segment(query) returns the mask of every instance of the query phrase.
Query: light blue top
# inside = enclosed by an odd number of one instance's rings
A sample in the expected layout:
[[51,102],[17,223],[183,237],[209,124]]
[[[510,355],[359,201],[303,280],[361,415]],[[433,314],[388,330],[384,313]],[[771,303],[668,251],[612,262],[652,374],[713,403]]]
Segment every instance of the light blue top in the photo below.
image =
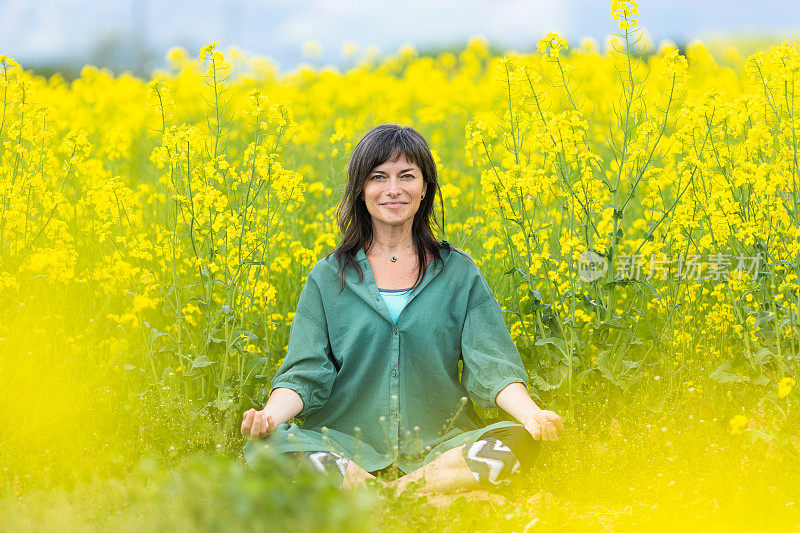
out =
[[406,289],[378,289],[386,304],[393,322],[396,323],[399,316],[408,301],[408,298],[410,294],[411,288]]

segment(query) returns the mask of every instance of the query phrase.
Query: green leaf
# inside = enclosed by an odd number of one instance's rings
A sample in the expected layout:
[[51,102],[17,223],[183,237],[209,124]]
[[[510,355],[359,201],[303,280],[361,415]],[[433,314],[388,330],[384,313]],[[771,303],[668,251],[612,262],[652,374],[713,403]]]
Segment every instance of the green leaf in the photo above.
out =
[[529,273],[524,271],[518,267],[515,267],[505,272],[505,275],[511,275],[515,273],[519,274],[530,286],[532,283],[531,277]]
[[[172,340],[174,342],[176,341],[175,340],[172,336],[165,332],[159,331],[156,329],[151,327],[150,330],[150,336],[151,340],[154,340],[160,337],[165,336]],[[145,322],[145,324],[149,327],[151,326]]]
[[546,381],[540,376],[535,372],[530,372],[530,376],[531,380],[535,387],[541,391],[547,391],[557,389],[561,384],[552,384]]
[[244,382],[249,382],[252,375],[256,373],[259,370],[263,368],[267,361],[267,357],[259,357],[250,360],[245,363],[244,370]]
[[757,328],[772,321],[775,316],[774,313],[766,311],[759,311],[755,321],[753,327]]
[[229,391],[224,390],[220,395],[213,403],[215,407],[221,411],[231,410],[233,408],[231,395]]
[[545,338],[541,338],[535,341],[535,345],[539,346],[548,345],[554,346],[557,349],[566,357],[569,352],[566,342],[562,339],[554,337],[547,337]]
[[214,336],[222,331],[222,328],[214,327],[208,332],[207,343],[221,343],[225,342],[225,339]]
[[763,375],[759,375],[758,377],[752,379],[752,383],[755,385],[764,386],[768,385],[772,382],[771,381],[770,379]]
[[610,350],[604,350],[599,353],[597,358],[596,367],[601,373],[604,377],[613,383],[616,383],[616,378],[613,373],[611,369],[609,360]]
[[164,368],[162,372],[161,377],[162,382],[166,382],[165,381],[175,377],[176,372],[175,371],[171,366],[168,366]]
[[623,372],[621,373],[628,374],[632,370],[641,367],[641,361],[635,361],[624,359],[620,361],[619,366]]
[[573,377],[573,384],[574,390],[579,390],[588,377],[590,376],[594,369],[590,367],[582,371]]
[[640,367],[642,362],[622,359],[614,366],[611,354],[611,350],[603,350],[598,355],[596,367],[606,379],[625,390],[640,377],[640,373],[634,371]]
[[741,382],[750,382],[750,377],[740,375],[733,372],[732,366],[730,361],[726,361],[711,373],[710,378],[720,383]]
[[212,361],[206,358],[205,356],[199,355],[192,361],[191,366],[192,370],[209,366],[215,363],[215,361]]
[[755,364],[759,365],[763,364],[770,358],[775,356],[767,347],[761,347],[754,355],[754,360]]

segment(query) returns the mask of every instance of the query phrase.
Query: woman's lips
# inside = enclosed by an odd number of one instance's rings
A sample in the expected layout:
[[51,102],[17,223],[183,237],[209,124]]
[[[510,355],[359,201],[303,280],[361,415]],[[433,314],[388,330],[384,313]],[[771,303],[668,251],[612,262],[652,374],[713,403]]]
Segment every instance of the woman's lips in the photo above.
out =
[[407,204],[403,203],[397,202],[395,203],[390,203],[382,204],[383,206],[391,209],[395,209]]

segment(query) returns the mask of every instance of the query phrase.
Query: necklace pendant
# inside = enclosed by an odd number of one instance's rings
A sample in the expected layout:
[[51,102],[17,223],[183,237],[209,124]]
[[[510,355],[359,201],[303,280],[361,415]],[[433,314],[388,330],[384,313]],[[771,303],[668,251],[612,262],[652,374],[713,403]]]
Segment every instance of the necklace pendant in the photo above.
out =
[[392,262],[396,262],[397,258],[398,257],[393,256],[391,259]]

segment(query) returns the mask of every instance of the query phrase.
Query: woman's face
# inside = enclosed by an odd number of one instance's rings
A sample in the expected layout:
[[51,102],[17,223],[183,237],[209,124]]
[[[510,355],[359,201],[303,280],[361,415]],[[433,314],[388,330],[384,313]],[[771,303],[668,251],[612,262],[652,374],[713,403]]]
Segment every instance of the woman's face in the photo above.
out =
[[372,218],[373,228],[377,225],[392,226],[400,226],[407,225],[410,231],[415,214],[421,203],[421,196],[425,193],[427,185],[424,181],[422,172],[418,166],[408,161],[403,154],[395,161],[391,158],[373,169],[364,183],[363,196],[367,208]]

